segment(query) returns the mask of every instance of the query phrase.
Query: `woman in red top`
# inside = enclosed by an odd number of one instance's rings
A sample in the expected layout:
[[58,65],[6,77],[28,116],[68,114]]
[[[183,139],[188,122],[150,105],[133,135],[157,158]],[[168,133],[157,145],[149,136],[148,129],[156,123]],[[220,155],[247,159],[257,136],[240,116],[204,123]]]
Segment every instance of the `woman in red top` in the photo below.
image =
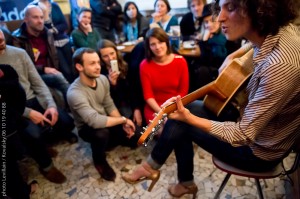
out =
[[146,59],[141,62],[140,69],[140,74],[143,92],[146,103],[144,111],[146,122],[154,118],[154,113],[160,112],[161,108],[160,105],[168,99],[173,96],[179,95],[184,96],[188,93],[189,85],[189,80],[188,67],[186,61],[181,55],[173,54],[170,45],[168,36],[163,29],[159,28],[153,28],[147,32],[145,41]]

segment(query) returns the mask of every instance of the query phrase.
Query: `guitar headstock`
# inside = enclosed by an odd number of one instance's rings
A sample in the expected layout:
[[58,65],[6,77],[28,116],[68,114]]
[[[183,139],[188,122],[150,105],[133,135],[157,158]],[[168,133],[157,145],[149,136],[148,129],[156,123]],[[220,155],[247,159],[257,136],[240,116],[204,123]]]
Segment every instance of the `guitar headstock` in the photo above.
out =
[[162,108],[162,110],[157,114],[153,120],[149,121],[150,123],[145,127],[143,127],[143,132],[140,133],[142,134],[138,141],[138,145],[143,145],[146,147],[151,140],[153,140],[154,137],[157,133],[160,128],[164,122],[164,120],[167,116],[166,112],[165,114]]

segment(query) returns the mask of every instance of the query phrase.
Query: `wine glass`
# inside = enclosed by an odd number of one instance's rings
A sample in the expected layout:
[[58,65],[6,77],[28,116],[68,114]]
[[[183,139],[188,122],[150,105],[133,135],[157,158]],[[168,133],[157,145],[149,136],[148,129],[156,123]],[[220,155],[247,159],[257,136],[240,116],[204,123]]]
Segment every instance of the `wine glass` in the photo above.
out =
[[121,33],[120,31],[119,36],[120,43],[124,43],[126,39],[125,35],[122,31]]
[[115,44],[118,45],[121,43],[120,40],[119,36],[117,35],[119,34],[114,34],[115,40]]
[[197,42],[197,33],[193,33],[195,34],[190,36],[190,42],[189,40],[191,48],[191,53],[195,53],[196,52],[195,49]]

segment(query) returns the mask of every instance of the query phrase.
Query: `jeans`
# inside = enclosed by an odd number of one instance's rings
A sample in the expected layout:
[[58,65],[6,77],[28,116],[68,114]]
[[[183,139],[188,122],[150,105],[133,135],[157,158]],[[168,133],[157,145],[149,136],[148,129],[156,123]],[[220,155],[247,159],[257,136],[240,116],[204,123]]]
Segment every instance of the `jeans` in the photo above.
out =
[[92,154],[93,160],[95,165],[106,163],[106,156],[105,151],[110,148],[114,147],[118,145],[123,145],[133,147],[135,147],[140,134],[139,133],[135,133],[135,135],[129,139],[126,136],[126,134],[123,129],[121,124],[113,127],[95,129],[86,125],[84,125],[79,131],[78,133],[81,138],[85,141],[91,144]]
[[75,80],[77,76],[75,68],[73,67],[72,60],[72,50],[71,45],[69,42],[62,47],[56,47],[59,61],[60,70],[63,74],[66,79],[67,79],[69,83],[71,83]]
[[[173,120],[168,120],[160,137],[157,143],[153,149],[149,158],[148,157],[148,162],[154,169],[158,169],[165,162],[172,151],[174,149],[177,162],[178,178],[180,183],[193,181],[193,159],[194,155],[193,146],[193,142],[214,156],[221,160],[239,168],[251,171],[262,171],[270,169],[277,165],[280,161],[266,161],[259,158],[254,155],[249,147],[247,146],[234,147],[228,143],[220,140],[206,132],[182,122]],[[187,106],[191,113],[199,117],[207,118],[215,120],[220,119],[222,122],[226,115],[221,116],[222,118],[216,118],[211,112],[206,109],[201,101],[195,101]]]
[[[59,108],[58,109],[59,116],[58,120],[54,126],[52,127],[46,124],[43,126],[35,124],[30,120],[26,120],[27,124],[26,128],[23,131],[23,138],[28,149],[30,154],[33,158],[39,165],[41,168],[45,168],[51,165],[52,161],[50,156],[47,151],[46,145],[50,142],[52,142],[48,139],[58,140],[59,139],[64,139],[68,138],[68,134],[70,134],[74,127],[74,123],[72,117],[69,116],[67,112]],[[34,98],[26,101],[26,107],[29,107],[43,114],[45,111],[41,106],[36,98]]]
[[62,73],[58,74],[42,74],[41,77],[47,86],[58,90],[63,93],[64,100],[67,105],[67,98],[66,100],[67,91],[69,87],[69,83],[65,78]]

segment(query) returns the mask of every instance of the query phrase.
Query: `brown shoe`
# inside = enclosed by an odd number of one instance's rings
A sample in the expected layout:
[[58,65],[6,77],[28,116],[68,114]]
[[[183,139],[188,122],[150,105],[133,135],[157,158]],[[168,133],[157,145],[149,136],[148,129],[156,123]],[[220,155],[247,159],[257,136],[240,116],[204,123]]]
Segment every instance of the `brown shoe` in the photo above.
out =
[[40,171],[45,178],[54,183],[61,184],[65,182],[66,180],[66,178],[62,172],[58,170],[55,166],[52,166],[49,171],[45,171],[41,169],[40,170]]
[[95,165],[95,167],[98,172],[101,176],[102,178],[108,181],[115,181],[116,175],[116,174],[109,164],[106,162],[107,163],[99,164]]
[[52,158],[53,158],[57,157],[58,153],[59,152],[55,149],[49,146],[47,147],[47,151],[51,157]]
[[193,195],[193,199],[196,199],[196,197],[198,189],[196,185],[196,184],[193,183],[192,185],[186,186],[182,184],[178,183],[179,184],[170,185],[168,189],[169,194],[174,197],[178,197],[178,198],[186,194],[191,194]]

